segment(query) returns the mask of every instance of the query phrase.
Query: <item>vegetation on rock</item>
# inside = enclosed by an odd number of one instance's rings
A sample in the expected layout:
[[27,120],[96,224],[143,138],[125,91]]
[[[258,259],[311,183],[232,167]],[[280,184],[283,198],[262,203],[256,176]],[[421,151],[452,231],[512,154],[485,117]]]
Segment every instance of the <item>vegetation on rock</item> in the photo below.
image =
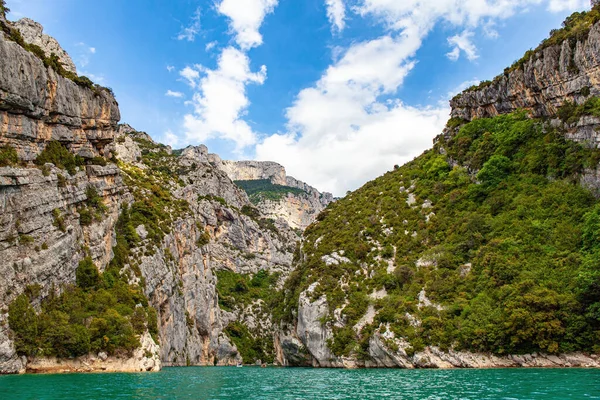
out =
[[277,201],[289,194],[293,194],[297,195],[305,193],[304,191],[298,188],[273,184],[269,179],[262,179],[258,180],[252,180],[234,181],[235,184],[241,188],[248,194],[249,198],[253,204],[257,204],[262,201],[267,200]]
[[[305,231],[304,256],[286,284],[283,319],[291,320],[300,293],[314,282],[319,282],[311,296],[315,299],[326,295],[330,311],[326,323],[335,319],[333,311],[340,307],[343,327],[332,325],[334,336],[329,348],[337,355],[364,355],[373,331],[389,329],[410,341],[414,352],[425,345],[507,354],[536,352],[600,351],[600,262],[600,206],[595,198],[577,183],[584,167],[596,166],[600,158],[600,151],[565,140],[563,133],[542,121],[527,119],[525,112],[469,122],[448,137],[440,137],[434,148],[406,165],[371,182],[332,205]],[[375,307],[377,314],[373,323],[358,331],[352,328],[365,313],[369,303]],[[324,257],[343,252],[346,261],[326,264]],[[388,294],[382,298],[372,297],[372,293],[384,289]]]
[[9,305],[9,326],[13,332],[16,350],[19,355],[40,356],[74,357],[101,351],[111,354],[124,352],[129,353],[140,346],[139,337],[144,331],[157,332],[156,313],[149,305],[140,287],[135,285],[129,285],[126,278],[117,274],[112,270],[101,274],[88,256],[80,262],[76,272],[76,285],[66,285],[58,296],[52,288],[48,296],[40,300],[39,313],[33,306],[40,294],[39,285],[31,286]]
[[36,164],[41,167],[50,162],[60,169],[64,169],[72,175],[76,174],[76,168],[84,165],[84,161],[82,157],[72,154],[64,145],[57,141],[53,140],[48,143],[44,149],[37,157],[35,161]]
[[5,146],[0,146],[0,167],[11,166],[15,165],[19,162],[18,156],[16,150],[12,146],[8,145],[3,145]]
[[[504,76],[508,76],[512,72],[519,69],[523,69],[524,65],[533,57],[537,57],[541,55],[543,50],[549,47],[563,43],[568,40],[572,48],[577,41],[582,41],[586,39],[592,26],[600,20],[600,5],[595,5],[590,11],[576,12],[569,16],[563,23],[562,28],[552,30],[548,38],[543,40],[537,48],[527,51],[523,57],[515,62],[509,67],[505,69],[503,74],[498,76],[491,81],[484,81],[467,89],[466,92],[477,91],[496,83]],[[576,69],[572,59],[570,68]],[[462,94],[457,95],[459,98]]]

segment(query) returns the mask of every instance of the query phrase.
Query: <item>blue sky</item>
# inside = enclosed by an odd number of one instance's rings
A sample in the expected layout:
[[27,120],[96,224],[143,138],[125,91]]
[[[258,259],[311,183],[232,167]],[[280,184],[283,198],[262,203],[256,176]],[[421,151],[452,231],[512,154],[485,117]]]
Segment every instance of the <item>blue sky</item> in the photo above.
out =
[[101,3],[81,0],[8,0],[12,20],[27,16],[43,24],[47,33],[55,37],[74,59],[79,73],[113,89],[120,106],[123,121],[174,147],[203,143],[226,159],[257,159],[281,162],[291,175],[339,196],[430,148],[433,137],[439,134],[448,116],[448,98],[474,81],[492,78],[538,43],[571,12],[589,7],[588,0],[118,0],[106,0]]

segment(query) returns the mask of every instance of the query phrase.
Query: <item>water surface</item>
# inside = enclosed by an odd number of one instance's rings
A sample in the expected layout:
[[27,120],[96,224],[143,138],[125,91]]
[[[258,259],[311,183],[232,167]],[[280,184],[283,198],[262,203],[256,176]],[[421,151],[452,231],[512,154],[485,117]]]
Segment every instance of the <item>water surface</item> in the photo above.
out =
[[158,373],[132,374],[84,374],[0,376],[0,399],[146,399],[382,399],[474,399],[600,399],[600,370],[588,369],[519,369],[473,370],[344,370],[285,368],[187,367],[183,368],[166,368]]

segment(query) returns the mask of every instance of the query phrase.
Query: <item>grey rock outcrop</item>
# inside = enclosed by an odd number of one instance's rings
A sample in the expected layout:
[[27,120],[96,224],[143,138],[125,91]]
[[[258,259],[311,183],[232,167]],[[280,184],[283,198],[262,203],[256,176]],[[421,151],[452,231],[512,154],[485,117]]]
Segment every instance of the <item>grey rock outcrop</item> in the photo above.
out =
[[46,68],[40,59],[16,43],[6,39],[4,34],[0,34],[0,82],[0,145],[8,144],[14,147],[22,160],[33,160],[44,148],[48,141],[57,140],[64,144],[74,153],[86,158],[90,158],[99,155],[108,156],[105,150],[107,145],[113,141],[117,123],[120,118],[117,102],[109,91],[100,89],[93,91],[57,74],[52,68]]
[[463,92],[451,100],[452,117],[468,120],[505,114],[521,109],[527,110],[535,117],[554,117],[558,108],[567,100],[581,105],[589,96],[600,96],[600,89],[597,84],[600,80],[600,70],[598,63],[600,56],[600,23],[595,23],[584,40],[566,40],[560,44],[550,46],[539,51],[535,51],[523,65],[497,77],[494,81],[477,89]]
[[23,18],[13,23],[13,25],[20,33],[26,43],[37,45],[43,50],[47,57],[54,53],[57,56],[64,69],[70,72],[77,73],[76,66],[69,55],[60,45],[56,39],[48,35],[43,33],[43,26],[40,24],[28,18]]
[[334,200],[331,193],[322,193],[313,187],[305,183],[287,175],[284,167],[276,162],[253,161],[223,161],[218,155],[208,154],[208,150],[204,145],[196,148],[190,146],[183,151],[183,156],[193,158],[200,161],[206,160],[223,172],[233,181],[269,180],[272,184],[290,187],[301,190],[305,193],[289,193],[277,200],[263,199],[254,205],[267,217],[275,220],[282,219],[295,229],[303,230],[315,221],[318,214]]

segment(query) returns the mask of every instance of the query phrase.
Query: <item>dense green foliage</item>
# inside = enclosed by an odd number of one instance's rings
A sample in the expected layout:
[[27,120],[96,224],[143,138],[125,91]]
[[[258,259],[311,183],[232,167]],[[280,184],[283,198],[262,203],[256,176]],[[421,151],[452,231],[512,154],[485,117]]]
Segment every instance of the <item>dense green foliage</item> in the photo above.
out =
[[268,200],[277,201],[291,193],[297,195],[305,193],[303,190],[297,188],[286,186],[273,184],[269,179],[261,179],[259,180],[254,180],[234,181],[234,183],[245,191],[248,195],[252,203],[256,204],[263,200]]
[[[600,6],[596,6],[587,12],[576,12],[569,16],[563,23],[562,28],[552,30],[548,38],[543,40],[537,48],[527,51],[523,57],[504,70],[504,74],[498,76],[492,81],[484,81],[467,89],[466,92],[480,90],[498,82],[503,76],[507,76],[512,72],[519,69],[523,69],[524,65],[533,57],[537,57],[541,55],[543,50],[551,46],[558,45],[568,40],[573,49],[576,42],[586,40],[590,30],[593,25],[600,21]],[[576,67],[573,59],[570,60],[569,70],[576,72]]]
[[42,166],[47,163],[52,163],[58,168],[67,170],[68,174],[75,175],[77,167],[84,165],[84,161],[82,157],[72,154],[64,145],[57,141],[51,140],[46,146],[42,152],[38,156],[35,161],[38,166]]
[[16,150],[12,146],[8,145],[3,145],[5,146],[0,146],[0,167],[11,166],[17,164],[19,159]]
[[250,304],[254,301],[260,300],[264,301],[268,306],[273,305],[276,297],[276,290],[274,289],[279,278],[279,273],[270,274],[263,269],[253,276],[235,273],[235,272],[222,270],[216,272],[217,278],[217,290],[219,297],[219,305],[224,309],[229,311],[237,307],[242,307]]
[[[579,175],[585,167],[598,165],[600,152],[566,140],[561,132],[540,121],[527,119],[523,113],[473,121],[458,128],[450,138],[440,137],[435,147],[410,163],[371,182],[332,205],[305,231],[304,258],[285,285],[284,319],[290,320],[300,292],[318,280],[313,297],[327,296],[331,319],[334,310],[348,301],[342,312],[346,328],[336,328],[330,345],[334,353],[363,355],[373,330],[388,323],[394,334],[409,339],[413,352],[428,344],[449,348],[489,351],[499,354],[533,352],[600,351],[600,207],[593,196],[578,184]],[[358,333],[351,328],[364,314],[370,303],[378,310],[375,322]],[[350,262],[327,266],[321,258],[341,249]],[[441,306],[440,310],[419,302],[419,295],[423,288],[432,302]],[[389,295],[376,301],[368,295],[385,288]],[[413,317],[422,321],[421,325],[410,324]]]
[[[223,309],[229,311],[237,309],[244,309],[249,306],[261,317],[266,318],[265,314],[277,307],[277,303],[281,300],[280,295],[276,290],[279,273],[270,274],[266,271],[262,270],[252,276],[237,273],[230,271],[217,271],[217,291],[219,298],[219,306]],[[258,360],[265,362],[273,362],[274,357],[272,337],[258,332],[252,332],[243,324],[239,322],[233,322],[225,329],[225,333],[232,339],[245,363],[253,363]]]
[[14,335],[15,345],[18,354],[30,356],[46,356],[73,357],[101,351],[111,354],[123,352],[129,353],[140,346],[139,337],[146,329],[155,334],[157,330],[156,310],[150,308],[140,286],[127,285],[127,279],[117,274],[114,268],[101,274],[88,256],[80,262],[76,272],[76,285],[67,285],[58,296],[51,290],[48,296],[41,300],[40,312],[36,313],[31,302],[39,297],[40,286],[30,286],[9,305],[9,325]]
[[274,361],[273,346],[273,342],[271,337],[263,337],[252,334],[245,325],[239,322],[233,322],[225,328],[225,332],[237,347],[239,353],[245,363],[254,363],[259,360],[264,363],[271,363]]
[[580,105],[567,101],[558,109],[557,115],[563,122],[571,124],[572,123],[576,123],[583,116],[589,116],[600,117],[600,98],[596,97],[591,97],[584,103]]

